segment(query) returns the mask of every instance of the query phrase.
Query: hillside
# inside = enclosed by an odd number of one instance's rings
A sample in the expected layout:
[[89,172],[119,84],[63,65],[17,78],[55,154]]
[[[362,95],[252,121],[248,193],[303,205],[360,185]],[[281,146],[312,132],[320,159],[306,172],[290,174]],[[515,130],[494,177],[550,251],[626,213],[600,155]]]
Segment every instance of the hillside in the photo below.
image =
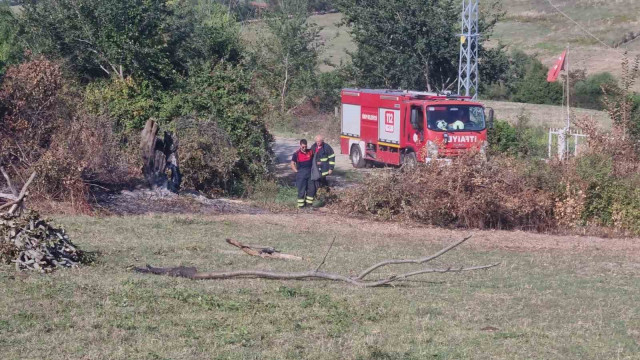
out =
[[[586,69],[588,73],[608,71],[616,75],[620,75],[620,61],[625,50],[632,55],[640,55],[640,37],[614,48],[606,47],[555,10],[547,0],[508,0],[507,13],[506,18],[495,27],[494,40],[515,48],[534,54],[546,65],[553,64],[554,58],[568,45],[572,55],[570,59],[572,68]],[[636,34],[640,33],[640,2],[636,0],[619,0],[615,1],[593,0],[571,0],[563,1],[553,0],[552,2],[562,11],[606,44],[612,47],[621,42],[625,36],[632,32]]]
[[[626,49],[632,55],[640,54],[640,37],[617,48],[609,48],[604,46],[554,9],[547,0],[503,0],[503,7],[507,12],[505,19],[496,26],[492,39],[493,44],[502,43],[511,48],[520,49],[537,56],[546,65],[553,63],[555,57],[568,45],[571,50],[571,67],[586,69],[588,74],[606,71],[620,75],[620,61]],[[630,0],[607,1],[601,0],[570,0],[562,1],[551,1],[562,11],[608,45],[613,46],[621,41],[631,32],[640,34],[640,1]],[[355,49],[346,28],[338,25],[341,19],[340,13],[312,16],[313,21],[324,27],[322,34],[326,44],[324,58],[336,64],[349,58],[346,51]],[[324,66],[325,71],[331,67]]]

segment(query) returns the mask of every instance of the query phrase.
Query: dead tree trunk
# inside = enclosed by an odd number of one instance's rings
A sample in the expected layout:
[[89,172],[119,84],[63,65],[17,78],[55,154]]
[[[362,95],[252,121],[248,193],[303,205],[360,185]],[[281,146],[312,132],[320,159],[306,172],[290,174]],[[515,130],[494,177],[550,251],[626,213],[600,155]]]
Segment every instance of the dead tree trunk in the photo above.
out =
[[[173,192],[177,193],[180,189],[181,177],[178,161],[178,139],[176,135],[165,131],[162,139],[158,138],[159,126],[154,120],[149,119],[146,124],[142,132],[140,145],[143,162],[143,167],[142,172],[149,185],[152,189],[161,188],[166,188]],[[170,176],[166,175],[169,171]]]

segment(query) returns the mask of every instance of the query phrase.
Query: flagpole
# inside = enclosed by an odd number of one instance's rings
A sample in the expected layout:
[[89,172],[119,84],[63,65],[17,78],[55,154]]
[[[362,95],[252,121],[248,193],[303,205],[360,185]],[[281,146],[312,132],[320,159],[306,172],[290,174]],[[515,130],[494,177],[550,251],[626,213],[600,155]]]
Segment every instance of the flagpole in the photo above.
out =
[[567,78],[567,131],[569,130],[570,126],[570,78],[569,57],[569,46],[567,46],[566,62]]

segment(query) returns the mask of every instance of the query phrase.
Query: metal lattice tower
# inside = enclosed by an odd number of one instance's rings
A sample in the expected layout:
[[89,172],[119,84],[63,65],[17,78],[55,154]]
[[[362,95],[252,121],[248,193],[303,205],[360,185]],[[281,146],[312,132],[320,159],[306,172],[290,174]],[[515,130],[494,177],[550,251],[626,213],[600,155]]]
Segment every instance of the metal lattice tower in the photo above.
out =
[[467,96],[471,96],[475,99],[477,98],[479,74],[478,73],[478,47],[479,35],[478,16],[479,11],[478,0],[462,0],[462,31],[460,37],[461,44],[460,49],[459,71],[458,82],[458,94]]

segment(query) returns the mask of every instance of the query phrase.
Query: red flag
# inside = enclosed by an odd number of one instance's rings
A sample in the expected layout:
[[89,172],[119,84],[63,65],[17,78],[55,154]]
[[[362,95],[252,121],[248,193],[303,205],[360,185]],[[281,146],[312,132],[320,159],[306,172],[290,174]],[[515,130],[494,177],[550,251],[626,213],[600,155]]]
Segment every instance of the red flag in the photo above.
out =
[[564,68],[565,59],[567,51],[565,50],[558,58],[554,66],[549,69],[547,80],[549,82],[555,82],[560,74],[560,73]]

